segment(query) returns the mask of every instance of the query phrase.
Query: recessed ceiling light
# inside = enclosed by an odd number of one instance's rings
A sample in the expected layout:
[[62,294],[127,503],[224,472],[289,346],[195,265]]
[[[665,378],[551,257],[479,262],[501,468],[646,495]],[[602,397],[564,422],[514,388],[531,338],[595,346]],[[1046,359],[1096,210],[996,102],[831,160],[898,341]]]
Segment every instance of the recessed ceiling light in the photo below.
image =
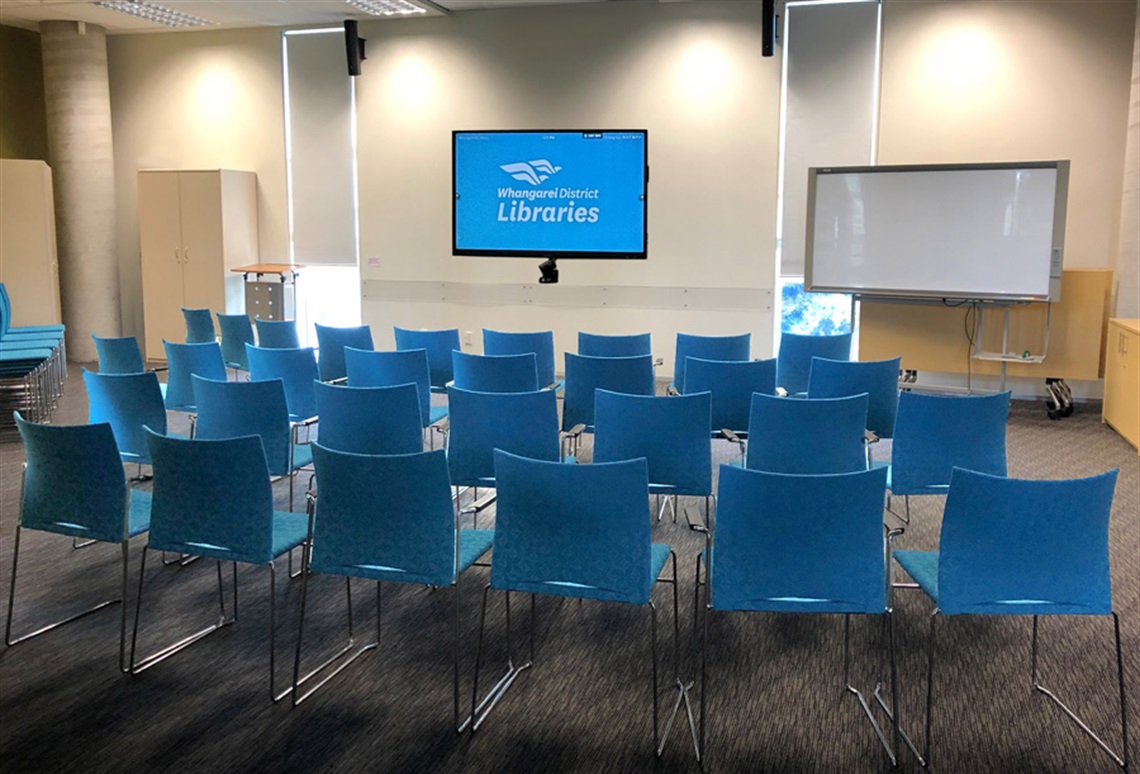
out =
[[213,21],[142,0],[96,0],[95,5],[158,23],[172,28],[204,26],[215,24]]
[[380,16],[409,15],[426,13],[425,9],[407,0],[345,0],[347,4],[372,15]]

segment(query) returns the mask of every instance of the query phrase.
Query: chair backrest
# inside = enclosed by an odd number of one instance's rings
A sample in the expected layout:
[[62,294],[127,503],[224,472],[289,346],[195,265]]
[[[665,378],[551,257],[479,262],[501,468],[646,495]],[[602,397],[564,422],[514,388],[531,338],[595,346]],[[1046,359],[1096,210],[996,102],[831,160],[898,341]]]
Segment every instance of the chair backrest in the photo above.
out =
[[167,430],[166,409],[157,376],[154,372],[144,372],[121,374],[92,373],[84,369],[83,374],[89,402],[89,422],[93,424],[110,423],[122,461],[149,465],[150,459],[144,426],[164,435]]
[[326,382],[341,379],[346,376],[344,349],[348,346],[362,350],[370,350],[374,349],[370,326],[365,325],[353,327],[334,327],[315,324],[319,352],[318,365],[321,380]]
[[892,451],[890,488],[894,494],[927,494],[946,493],[954,466],[998,476],[1005,476],[1007,472],[1006,447],[1006,427],[1010,404],[1011,392],[982,396],[936,396],[910,392],[900,394]]
[[812,358],[819,357],[834,360],[849,360],[852,334],[848,333],[833,335],[804,335],[782,331],[777,359],[777,386],[783,388],[790,396],[807,392]]
[[96,349],[99,365],[99,372],[105,374],[121,374],[140,373],[146,370],[137,339],[133,337],[102,337],[92,334]]
[[218,312],[217,317],[222,355],[226,365],[232,368],[248,371],[249,367],[245,344],[255,344],[252,322],[247,314],[225,314]]
[[747,433],[753,393],[775,395],[776,359],[754,361],[718,361],[687,357],[684,384],[684,393],[711,392],[711,431],[727,429],[743,434]]
[[653,580],[650,569],[651,553],[647,463],[642,459],[584,465],[573,465],[531,460],[499,450],[494,453],[497,494],[494,556],[491,572],[492,588],[641,604],[648,603]]
[[14,411],[15,420],[23,442],[26,459],[20,507],[20,524],[25,527],[110,542],[121,542],[127,536],[127,487],[122,465],[111,426],[107,423],[74,426],[44,425],[29,422]]
[[11,314],[11,305],[9,296],[4,283],[0,281],[0,340],[8,331],[10,326]]
[[865,470],[867,465],[864,443],[868,397],[865,393],[857,396],[831,399],[795,399],[753,394],[745,465],[748,469],[791,474],[821,474],[844,473]]
[[456,486],[494,486],[494,449],[500,449],[528,458],[552,461],[559,461],[559,432],[556,393],[550,390],[515,393],[494,393],[470,391],[453,387],[448,392],[449,423],[448,446],[448,462],[451,480]]
[[294,349],[300,347],[299,336],[295,320],[272,321],[255,318],[254,322],[256,327],[257,335],[257,346],[269,349]]
[[461,350],[459,329],[427,330],[413,330],[394,327],[396,350],[426,349],[429,364],[430,382],[432,389],[439,391],[445,390],[447,383],[453,380],[452,361],[451,351]]
[[957,468],[953,471],[942,523],[938,567],[938,608],[944,613],[1041,614],[1109,614],[1112,610],[1108,536],[1110,514],[1118,469],[1084,479],[1033,481],[1006,478]]
[[454,386],[471,391],[507,393],[514,392],[532,392],[539,389],[540,383],[537,372],[535,354],[531,353],[508,355],[481,355],[465,353],[457,350],[452,352],[454,381]]
[[185,343],[208,343],[216,340],[216,334],[212,317],[209,309],[190,309],[182,307],[182,311],[186,325],[186,336]]
[[411,383],[417,386],[421,427],[428,427],[430,423],[431,389],[429,364],[426,350],[418,349],[399,351],[377,351],[363,350],[347,347],[345,351],[347,379],[347,384],[352,387],[392,387]]
[[578,332],[578,354],[599,357],[626,357],[652,354],[651,333],[623,335],[609,335]]
[[319,378],[315,355],[313,348],[270,348],[256,347],[246,344],[247,355],[250,366],[250,379],[254,381],[283,380],[290,421],[301,422],[317,416],[317,411],[314,384]]
[[709,438],[711,395],[707,392],[674,397],[625,395],[600,389],[596,393],[594,462],[612,462],[643,457],[647,459],[650,487],[669,487],[668,493],[702,496],[712,495],[712,475],[711,446]]
[[595,390],[602,389],[628,394],[643,395],[653,395],[655,386],[652,359],[650,355],[614,358],[585,356],[567,352],[565,356],[565,370],[566,382],[564,398],[562,430],[568,430],[578,424],[584,424],[591,430],[594,424]]
[[851,473],[824,475],[793,475],[754,471],[722,464],[719,474],[716,526],[710,564],[711,602],[713,609],[767,611],[882,614],[886,607],[886,579],[882,517],[886,468]]
[[216,440],[186,439],[147,433],[155,472],[148,548],[205,556],[217,559],[264,564],[272,560],[273,502],[269,473],[260,437],[253,436]]
[[330,450],[319,443],[313,443],[314,462],[320,486],[314,521],[312,572],[363,575],[377,579],[443,586],[452,584],[456,577],[458,520],[452,500],[445,452],[441,450],[402,455],[362,455]]
[[836,360],[812,357],[807,393],[809,398],[835,398],[867,393],[869,397],[867,427],[882,439],[893,437],[899,397],[898,380],[901,358],[867,362]]
[[483,328],[483,344],[484,354],[492,356],[517,355],[531,353],[535,354],[538,383],[538,388],[550,387],[555,381],[555,360],[553,331],[529,332],[506,332]]
[[219,344],[215,342],[196,344],[183,344],[164,341],[164,345],[168,363],[167,384],[165,402],[167,409],[172,410],[193,412],[195,408],[192,381],[192,376],[197,375],[209,379],[226,380],[226,367],[222,357]]
[[319,438],[322,445],[332,450],[362,454],[407,454],[422,451],[423,441],[419,391],[417,385],[411,383],[387,387],[362,387],[335,385],[320,382],[315,385],[317,406],[320,419]]
[[217,381],[194,376],[193,384],[198,411],[195,437],[202,440],[215,440],[255,435],[261,438],[270,475],[281,476],[290,474],[291,448],[292,440],[283,382],[279,379],[260,381]]
[[750,359],[750,333],[724,336],[708,336],[678,333],[676,339],[673,386],[680,392],[684,394],[686,358],[696,357],[708,360],[731,361],[746,361]]

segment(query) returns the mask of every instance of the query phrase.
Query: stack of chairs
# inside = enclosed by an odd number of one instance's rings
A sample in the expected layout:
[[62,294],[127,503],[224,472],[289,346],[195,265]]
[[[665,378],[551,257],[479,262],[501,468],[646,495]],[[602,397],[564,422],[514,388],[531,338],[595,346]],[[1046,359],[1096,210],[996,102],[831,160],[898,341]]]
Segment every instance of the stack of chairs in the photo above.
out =
[[15,409],[36,422],[46,422],[62,394],[67,372],[63,325],[34,326],[11,328],[11,304],[5,285],[0,282],[0,434],[10,434],[16,430],[10,418]]

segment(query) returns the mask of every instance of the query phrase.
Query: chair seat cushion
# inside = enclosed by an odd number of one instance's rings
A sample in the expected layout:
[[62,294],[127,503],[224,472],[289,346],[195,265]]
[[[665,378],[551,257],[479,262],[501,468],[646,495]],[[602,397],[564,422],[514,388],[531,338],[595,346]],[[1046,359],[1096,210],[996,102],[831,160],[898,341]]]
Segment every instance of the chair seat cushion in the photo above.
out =
[[308,536],[308,518],[306,513],[298,513],[274,511],[274,515],[271,556],[275,558],[302,544]]
[[657,580],[670,556],[671,546],[667,544],[659,544],[653,543],[651,547],[650,580],[651,584]]
[[152,493],[133,489],[129,493],[128,536],[133,537],[149,530],[151,511]]
[[938,574],[939,556],[938,552],[908,550],[898,550],[893,553],[894,558],[903,569],[910,575],[919,586],[937,605],[938,601]]
[[313,465],[313,456],[311,444],[293,444],[293,469],[298,470],[304,467]]
[[471,529],[464,529],[459,532],[460,547],[458,572],[462,572],[471,566],[493,547],[494,530]]
[[445,405],[436,405],[429,408],[429,425],[437,423],[448,416],[448,407]]

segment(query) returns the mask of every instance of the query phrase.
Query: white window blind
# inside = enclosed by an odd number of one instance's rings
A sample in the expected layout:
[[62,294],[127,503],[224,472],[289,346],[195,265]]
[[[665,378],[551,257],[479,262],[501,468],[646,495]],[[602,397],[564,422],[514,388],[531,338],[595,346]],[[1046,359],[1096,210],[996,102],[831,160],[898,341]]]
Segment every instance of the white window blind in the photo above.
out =
[[873,164],[873,147],[878,87],[877,71],[879,2],[789,3],[786,7],[785,42],[786,53],[781,250],[779,272],[783,276],[802,276],[804,268],[807,172],[810,166]]
[[355,183],[355,165],[352,80],[347,71],[344,36],[340,28],[328,31],[284,34],[287,143],[292,254],[294,262],[304,265],[356,265],[358,261]]

